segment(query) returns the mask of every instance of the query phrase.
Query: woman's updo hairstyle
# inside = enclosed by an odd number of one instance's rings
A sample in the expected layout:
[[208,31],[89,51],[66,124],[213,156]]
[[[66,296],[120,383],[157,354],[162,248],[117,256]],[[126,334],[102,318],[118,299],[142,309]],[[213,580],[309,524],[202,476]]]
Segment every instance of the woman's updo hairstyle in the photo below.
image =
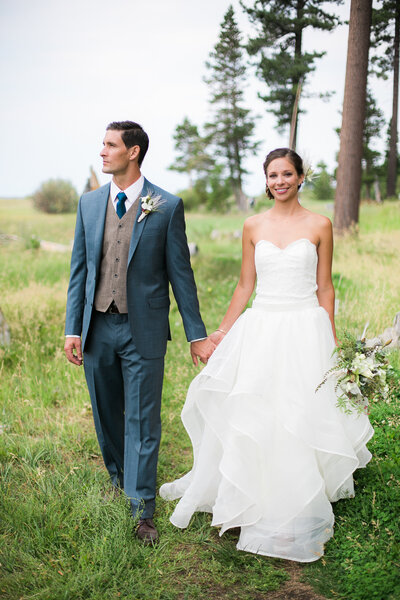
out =
[[[266,178],[269,164],[274,160],[280,158],[287,158],[293,165],[296,171],[299,176],[304,175],[304,171],[302,158],[293,150],[289,148],[279,148],[270,152],[267,156],[263,164],[263,167]],[[273,199],[273,196],[269,189],[267,184],[266,190],[267,196],[271,199]]]

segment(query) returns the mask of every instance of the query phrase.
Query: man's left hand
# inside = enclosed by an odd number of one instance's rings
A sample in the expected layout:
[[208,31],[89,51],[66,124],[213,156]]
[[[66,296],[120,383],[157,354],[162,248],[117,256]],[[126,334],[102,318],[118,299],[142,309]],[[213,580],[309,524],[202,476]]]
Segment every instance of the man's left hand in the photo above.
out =
[[191,351],[192,360],[194,365],[198,367],[198,358],[202,363],[206,364],[209,358],[215,350],[216,346],[209,338],[198,341],[191,342],[190,353]]

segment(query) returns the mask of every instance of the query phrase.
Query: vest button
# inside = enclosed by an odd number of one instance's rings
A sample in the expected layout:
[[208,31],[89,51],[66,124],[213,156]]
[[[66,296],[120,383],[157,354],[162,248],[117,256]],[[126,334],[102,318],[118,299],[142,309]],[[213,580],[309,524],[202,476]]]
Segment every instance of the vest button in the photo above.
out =
[[116,279],[118,276],[118,274],[115,273],[114,276]]

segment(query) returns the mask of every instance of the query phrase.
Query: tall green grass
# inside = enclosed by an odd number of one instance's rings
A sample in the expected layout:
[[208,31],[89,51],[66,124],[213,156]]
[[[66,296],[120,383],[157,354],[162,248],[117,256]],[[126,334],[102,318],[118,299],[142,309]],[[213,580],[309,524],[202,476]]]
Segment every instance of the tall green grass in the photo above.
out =
[[[210,515],[197,514],[186,531],[176,530],[168,521],[173,506],[158,498],[156,520],[162,537],[156,549],[143,547],[135,538],[129,510],[123,498],[113,498],[93,429],[90,404],[82,370],[69,365],[63,355],[63,327],[70,255],[27,249],[26,238],[33,234],[44,239],[68,244],[73,236],[74,216],[44,216],[33,211],[28,201],[0,201],[0,231],[20,236],[20,240],[0,242],[0,306],[11,328],[12,346],[0,350],[0,597],[10,600],[107,599],[120,598],[134,600],[251,599],[264,600],[289,577],[285,562],[235,551],[236,532],[228,532],[221,539],[210,525]],[[399,422],[400,388],[395,370],[391,404],[373,404],[370,417],[377,432],[369,445],[374,457],[367,468],[356,473],[356,498],[335,504],[336,525],[334,538],[327,544],[324,559],[302,568],[302,576],[328,598],[347,600],[394,600],[400,596],[398,579],[400,533],[396,517],[400,500],[399,463]],[[336,240],[334,272],[339,301],[338,326],[360,334],[367,319],[371,336],[389,326],[399,306],[400,282],[398,259],[400,244],[399,203],[362,206],[359,236]],[[193,261],[203,316],[210,331],[218,325],[228,303],[240,270],[241,244],[233,234],[242,227],[243,215],[188,214],[188,238],[197,243],[201,252]],[[191,448],[180,421],[180,411],[194,370],[177,307],[173,302],[170,317],[173,339],[167,353],[162,415],[163,435],[159,463],[159,482],[167,481],[187,471],[191,465]],[[329,205],[313,203],[310,207],[329,214]],[[221,233],[215,242],[209,236],[214,229]],[[397,352],[390,359],[399,367]]]

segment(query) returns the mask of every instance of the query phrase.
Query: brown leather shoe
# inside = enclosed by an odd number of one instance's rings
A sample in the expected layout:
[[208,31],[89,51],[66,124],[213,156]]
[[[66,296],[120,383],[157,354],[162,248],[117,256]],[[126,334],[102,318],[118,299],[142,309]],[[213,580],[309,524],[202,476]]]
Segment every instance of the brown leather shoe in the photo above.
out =
[[159,536],[153,520],[149,518],[144,519],[139,519],[139,520],[136,532],[137,537],[145,544],[153,544],[157,542]]

